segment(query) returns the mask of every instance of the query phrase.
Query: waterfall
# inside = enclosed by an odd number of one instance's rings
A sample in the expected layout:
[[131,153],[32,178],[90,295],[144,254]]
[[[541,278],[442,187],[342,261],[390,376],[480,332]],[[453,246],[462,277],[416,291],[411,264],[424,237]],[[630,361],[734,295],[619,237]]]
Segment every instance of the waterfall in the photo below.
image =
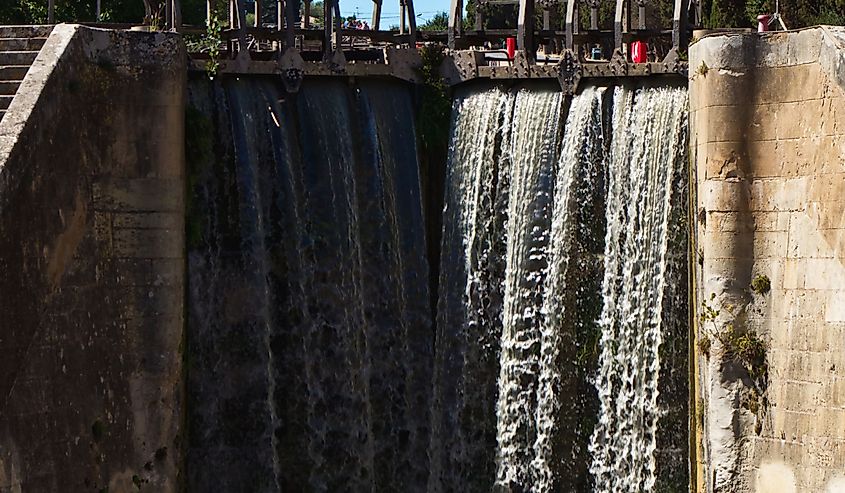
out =
[[444,196],[437,293],[430,293],[423,194],[415,137],[413,91],[395,81],[308,79],[296,95],[287,95],[276,78],[234,77],[211,82],[194,78],[189,85],[187,157],[189,165],[187,350],[189,427],[186,481],[189,489],[231,491],[664,491],[686,487],[686,246],[682,221],[685,213],[686,92],[682,89],[642,87],[586,87],[575,97],[563,96],[556,85],[533,82],[512,88],[464,86],[454,96]]
[[309,81],[296,96],[286,95],[278,80],[255,78],[228,78],[219,83],[191,82],[192,124],[207,128],[208,134],[187,147],[193,195],[189,213],[189,292],[188,335],[190,434],[188,456],[189,486],[197,490],[253,491],[420,490],[425,488],[433,348],[421,191],[410,93],[400,85],[377,81],[363,82],[353,87],[341,82]]
[[667,285],[677,280],[668,278],[669,245],[672,233],[671,217],[674,208],[681,206],[673,195],[674,184],[683,173],[685,154],[687,115],[686,91],[681,89],[651,89],[635,91],[617,87],[614,96],[613,134],[608,164],[607,229],[605,253],[605,272],[602,290],[604,306],[601,318],[601,352],[596,383],[601,404],[598,423],[591,441],[592,463],[590,469],[596,480],[595,490],[600,492],[653,491],[657,479],[655,454],[661,409],[658,404],[661,365],[660,348],[664,341],[664,300],[667,296]]
[[[684,89],[618,88],[613,91],[588,86],[569,102],[551,87],[508,90],[496,88],[464,92],[455,99],[445,202],[437,328],[430,491],[469,490],[542,491],[653,491],[661,473],[664,485],[686,485],[686,472],[660,472],[655,465],[658,454],[685,456],[686,437],[669,432],[686,424],[684,413],[666,414],[670,405],[685,409],[684,368],[674,372],[684,353],[665,351],[672,359],[662,363],[658,355],[667,333],[685,340],[685,334],[675,329],[687,321],[674,284],[685,283],[679,268],[686,254],[685,245],[672,239],[682,233],[677,225],[683,215],[686,130],[686,95]],[[659,397],[663,387],[682,390],[673,400]]]

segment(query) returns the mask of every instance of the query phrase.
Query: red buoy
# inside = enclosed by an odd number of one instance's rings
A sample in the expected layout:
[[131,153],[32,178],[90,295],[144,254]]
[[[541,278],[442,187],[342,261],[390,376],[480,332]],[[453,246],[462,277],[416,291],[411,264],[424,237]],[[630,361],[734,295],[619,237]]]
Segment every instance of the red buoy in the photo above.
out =
[[634,41],[631,45],[631,58],[634,63],[647,63],[647,43],[642,41]]
[[514,60],[513,59],[515,55],[516,45],[516,39],[513,37],[507,37],[506,40],[506,45],[507,55],[510,60]]

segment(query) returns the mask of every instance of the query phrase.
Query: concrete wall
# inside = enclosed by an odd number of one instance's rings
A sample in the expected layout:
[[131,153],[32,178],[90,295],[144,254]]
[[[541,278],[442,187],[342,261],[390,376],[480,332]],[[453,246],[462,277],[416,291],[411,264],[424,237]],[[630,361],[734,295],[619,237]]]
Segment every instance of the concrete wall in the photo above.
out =
[[182,398],[180,343],[182,339],[184,268],[184,129],[185,51],[180,39],[173,35],[103,31],[64,25],[55,28],[0,126],[0,296],[0,492],[43,491],[172,491],[178,489]]
[[[766,35],[723,35],[704,38],[690,48],[691,144],[696,184],[696,217],[698,340],[696,359],[698,371],[699,490],[733,492],[845,492],[845,119],[845,81],[839,30],[817,28],[797,32]],[[765,344],[765,368],[729,354],[741,334],[757,335]],[[772,290],[754,290],[751,283],[769,278]],[[737,337],[732,344],[719,337],[732,328]]]

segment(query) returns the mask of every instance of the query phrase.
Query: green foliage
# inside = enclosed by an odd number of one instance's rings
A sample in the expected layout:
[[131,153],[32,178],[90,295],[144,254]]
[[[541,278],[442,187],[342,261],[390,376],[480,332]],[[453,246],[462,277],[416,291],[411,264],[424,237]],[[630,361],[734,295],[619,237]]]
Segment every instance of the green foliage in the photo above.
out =
[[751,289],[756,293],[762,295],[766,294],[770,291],[771,287],[771,281],[767,276],[763,275],[758,275],[751,281]]
[[421,109],[417,121],[417,128],[421,144],[425,148],[433,148],[444,142],[448,142],[449,121],[451,110],[451,103],[447,91],[447,87],[439,72],[440,67],[444,59],[443,47],[433,45],[426,45],[420,51],[423,64],[420,70],[420,74],[423,80]]
[[739,330],[732,324],[728,324],[724,330],[716,333],[715,335],[723,346],[725,357],[741,363],[755,383],[762,384],[768,381],[768,366],[766,360],[767,346],[756,333],[746,330]]
[[709,71],[709,66],[703,61],[702,61],[696,72],[700,75],[705,76],[706,76]]
[[448,14],[445,12],[441,12],[433,17],[423,24],[419,26],[419,30],[426,31],[443,31],[447,30],[448,26]]
[[[739,308],[729,305],[718,308],[710,304],[715,300],[715,294],[711,294],[709,301],[704,301],[701,306],[700,315],[702,336],[698,343],[701,350],[702,340],[712,338],[718,341],[722,347],[724,360],[737,362],[743,366],[754,383],[760,393],[764,392],[768,379],[768,366],[766,360],[767,349],[765,343],[759,336],[744,325],[745,313],[745,307]],[[718,320],[723,309],[731,316],[732,321],[721,325]],[[707,351],[702,353],[709,353],[710,348],[709,341],[706,347]]]
[[701,334],[698,341],[698,347],[701,354],[705,355],[709,355],[712,343],[710,339],[707,334]]
[[[775,8],[775,0],[705,0],[703,4],[704,26],[710,28],[742,27],[747,28],[754,28],[757,24],[757,16],[761,14],[773,13]],[[779,0],[780,13],[789,29],[793,29],[820,24],[845,25],[845,0]]]
[[206,63],[206,72],[211,80],[215,77],[219,69],[219,61],[220,47],[222,43],[222,35],[223,23],[217,14],[212,14],[211,18],[208,19],[205,33],[199,38],[186,38],[186,43],[188,52],[193,53],[206,53],[209,57]]

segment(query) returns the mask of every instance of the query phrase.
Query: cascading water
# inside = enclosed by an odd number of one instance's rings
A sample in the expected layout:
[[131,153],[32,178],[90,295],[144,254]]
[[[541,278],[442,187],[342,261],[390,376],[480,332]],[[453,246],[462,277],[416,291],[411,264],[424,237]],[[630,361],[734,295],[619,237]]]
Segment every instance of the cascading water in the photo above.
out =
[[191,84],[192,125],[207,127],[207,142],[196,136],[188,149],[194,195],[189,213],[189,387],[190,409],[189,486],[196,491],[361,490],[424,490],[427,474],[428,416],[433,348],[421,197],[410,94],[399,85],[368,81],[351,90],[345,83],[310,81],[295,97],[287,97],[277,81],[254,79],[225,79],[220,85],[201,81]]
[[[487,90],[461,95],[455,104],[446,199],[437,331],[435,399],[430,490],[591,491],[652,491],[660,474],[665,477],[661,485],[685,485],[686,474],[656,468],[656,456],[669,453],[685,457],[686,435],[674,431],[686,425],[685,413],[667,412],[670,407],[686,408],[685,391],[676,395],[674,401],[659,398],[661,387],[684,387],[683,353],[669,348],[685,347],[685,334],[676,328],[686,322],[680,266],[687,251],[677,237],[684,206],[685,91],[678,89],[617,89],[611,99],[604,88],[587,88],[571,101],[563,130],[559,120],[567,105],[561,94],[551,89]],[[668,357],[661,367],[660,351]]]
[[664,304],[669,292],[666,286],[684,279],[670,279],[670,246],[676,225],[671,223],[673,210],[684,205],[675,194],[676,182],[684,177],[683,166],[686,155],[687,106],[686,91],[681,89],[652,89],[635,91],[617,87],[614,97],[613,135],[608,167],[607,230],[603,290],[604,306],[600,323],[602,332],[600,364],[596,383],[601,403],[599,421],[591,441],[592,464],[590,469],[596,480],[595,490],[599,492],[653,491],[657,478],[656,456],[658,425],[662,410],[658,403],[660,374],[662,365],[661,346],[664,342]]
[[189,208],[189,297],[187,362],[189,407],[188,486],[196,491],[632,491],[669,490],[686,485],[686,354],[684,202],[685,92],[680,89],[587,88],[570,100],[549,84],[510,90],[465,88],[454,99],[435,320],[432,325],[424,222],[411,93],[398,83],[363,81],[350,84],[317,79],[306,81],[298,95],[287,96],[276,79],[233,78],[214,83],[196,80],[190,84],[188,156],[192,198]]

